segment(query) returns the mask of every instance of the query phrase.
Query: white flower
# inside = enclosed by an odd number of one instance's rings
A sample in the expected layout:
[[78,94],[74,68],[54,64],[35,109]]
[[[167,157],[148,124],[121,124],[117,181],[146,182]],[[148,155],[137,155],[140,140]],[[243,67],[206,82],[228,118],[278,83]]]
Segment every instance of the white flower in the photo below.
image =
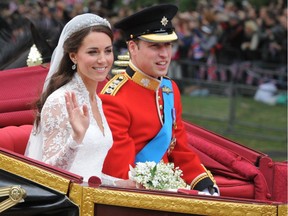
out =
[[182,188],[186,188],[188,187],[184,180],[181,178],[182,174],[182,170],[179,169],[179,167],[174,168],[174,163],[165,163],[161,161],[157,164],[154,162],[137,162],[135,168],[134,168],[130,166],[130,171],[129,175],[130,179],[134,181],[139,184],[143,185],[146,189],[164,190],[168,190]]
[[27,64],[27,66],[34,66],[42,64],[42,57],[35,44],[33,44],[28,55]]

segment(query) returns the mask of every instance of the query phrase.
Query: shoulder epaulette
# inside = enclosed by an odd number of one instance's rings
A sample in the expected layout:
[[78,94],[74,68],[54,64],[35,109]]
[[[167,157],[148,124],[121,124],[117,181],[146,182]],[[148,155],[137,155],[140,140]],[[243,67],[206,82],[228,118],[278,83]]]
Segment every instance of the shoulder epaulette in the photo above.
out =
[[127,75],[125,74],[117,74],[110,80],[108,82],[101,91],[101,94],[116,95],[116,94],[124,83],[129,79]]

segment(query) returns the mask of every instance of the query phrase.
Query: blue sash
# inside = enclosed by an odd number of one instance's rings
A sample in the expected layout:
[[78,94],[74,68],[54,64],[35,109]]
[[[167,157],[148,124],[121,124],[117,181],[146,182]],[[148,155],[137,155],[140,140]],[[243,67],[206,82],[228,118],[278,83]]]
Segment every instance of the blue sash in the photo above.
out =
[[[161,84],[162,91],[164,104],[164,123],[161,129],[158,133],[136,156],[135,163],[140,162],[153,161],[157,163],[161,160],[163,156],[169,147],[172,137],[172,128],[174,113],[174,96],[172,88],[172,84],[170,80],[166,79],[163,78]],[[164,89],[163,88],[169,91],[167,92],[162,90]]]

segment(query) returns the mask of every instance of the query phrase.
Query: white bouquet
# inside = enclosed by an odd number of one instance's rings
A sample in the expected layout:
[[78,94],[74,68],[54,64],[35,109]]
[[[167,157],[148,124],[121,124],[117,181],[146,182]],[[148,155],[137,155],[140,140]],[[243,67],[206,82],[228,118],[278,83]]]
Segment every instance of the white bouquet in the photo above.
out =
[[174,190],[180,188],[187,188],[187,184],[185,182],[181,177],[183,174],[179,167],[174,168],[174,163],[165,163],[161,161],[157,164],[154,162],[137,162],[135,168],[130,166],[129,178],[139,184],[143,186],[147,189],[162,190]]

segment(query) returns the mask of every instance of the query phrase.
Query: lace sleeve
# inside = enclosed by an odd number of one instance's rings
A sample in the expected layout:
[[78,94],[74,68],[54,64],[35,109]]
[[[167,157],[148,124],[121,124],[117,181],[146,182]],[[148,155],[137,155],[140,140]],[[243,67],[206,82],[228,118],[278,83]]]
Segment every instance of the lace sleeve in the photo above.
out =
[[72,129],[69,122],[65,103],[64,94],[62,99],[61,95],[57,97],[48,98],[42,110],[41,115],[41,126],[43,134],[43,162],[47,163],[51,165],[56,166],[63,169],[67,169],[73,160],[73,159],[78,148],[71,135]]

